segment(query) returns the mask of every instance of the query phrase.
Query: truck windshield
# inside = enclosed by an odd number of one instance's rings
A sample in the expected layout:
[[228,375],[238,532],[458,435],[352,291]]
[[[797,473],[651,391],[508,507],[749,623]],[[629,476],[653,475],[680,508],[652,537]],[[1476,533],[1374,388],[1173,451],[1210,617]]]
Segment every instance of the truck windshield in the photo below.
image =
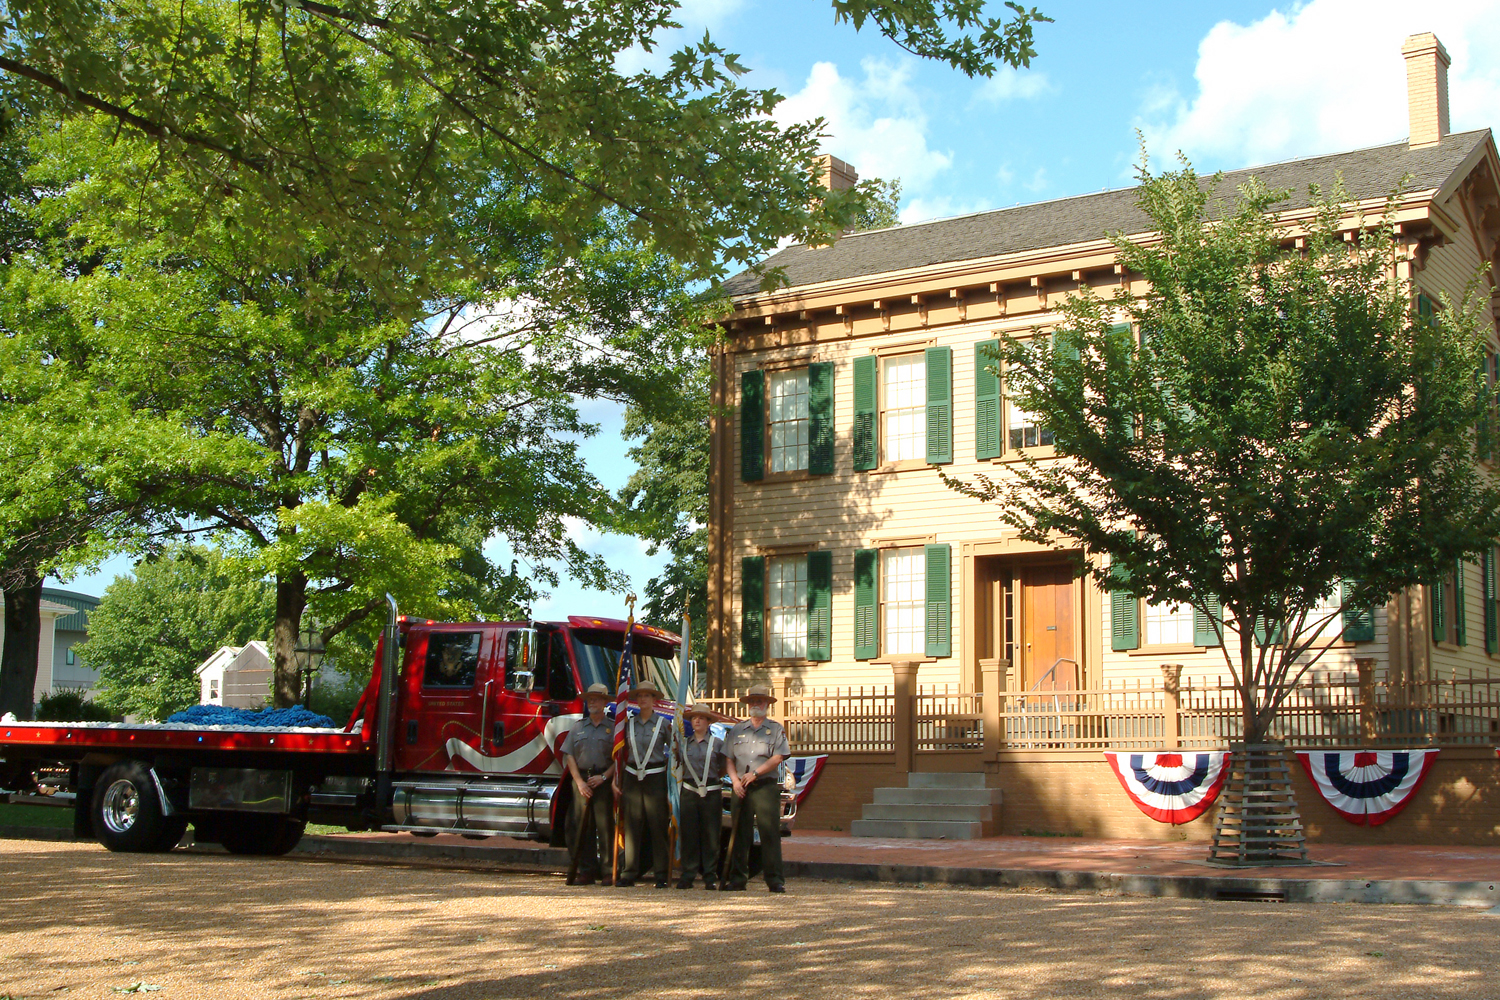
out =
[[[624,638],[622,633],[599,630],[572,630],[570,634],[584,689],[595,683],[605,683],[613,697],[617,683],[617,674]],[[666,644],[636,636],[633,642],[633,667],[637,680],[649,678],[670,698],[676,698],[677,664],[671,657],[671,650]]]

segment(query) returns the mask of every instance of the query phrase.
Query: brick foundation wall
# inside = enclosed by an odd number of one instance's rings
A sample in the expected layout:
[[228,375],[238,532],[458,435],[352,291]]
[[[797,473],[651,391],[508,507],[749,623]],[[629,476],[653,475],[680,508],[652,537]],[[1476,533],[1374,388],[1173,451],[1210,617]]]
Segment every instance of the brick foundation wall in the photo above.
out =
[[[924,771],[987,771],[989,786],[1003,789],[1002,834],[1046,833],[1101,838],[1208,841],[1212,837],[1214,809],[1189,824],[1175,827],[1150,820],[1132,803],[1098,751],[1008,751],[984,765],[979,754],[923,754],[916,767]],[[1350,824],[1325,804],[1299,764],[1289,759],[1296,796],[1310,842],[1359,844],[1500,845],[1500,766],[1493,747],[1443,748],[1424,783],[1405,810],[1385,824],[1372,828]],[[906,775],[897,770],[894,754],[833,755],[798,818],[799,829],[848,829],[878,787],[906,785]]]

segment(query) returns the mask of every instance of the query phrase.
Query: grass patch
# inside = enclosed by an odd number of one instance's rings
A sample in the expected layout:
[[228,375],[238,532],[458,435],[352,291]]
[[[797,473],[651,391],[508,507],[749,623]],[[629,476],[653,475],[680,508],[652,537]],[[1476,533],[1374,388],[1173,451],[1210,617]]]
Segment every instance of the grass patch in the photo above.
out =
[[0,803],[0,826],[19,827],[36,827],[71,828],[73,824],[73,813],[72,808],[4,803]]
[[342,826],[334,826],[308,823],[305,828],[305,834],[312,835],[338,835],[350,833],[348,829]]
[[1084,836],[1081,832],[1062,832],[1041,830],[1023,829],[1020,835],[1027,837],[1050,838],[1080,838]]

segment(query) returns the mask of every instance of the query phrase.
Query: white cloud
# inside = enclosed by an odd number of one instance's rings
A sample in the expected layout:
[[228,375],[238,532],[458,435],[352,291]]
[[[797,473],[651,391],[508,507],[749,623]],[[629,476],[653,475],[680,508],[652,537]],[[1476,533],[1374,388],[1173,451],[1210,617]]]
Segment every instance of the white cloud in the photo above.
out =
[[774,114],[782,125],[824,117],[826,124],[825,150],[853,164],[862,178],[900,179],[906,192],[920,191],[953,162],[952,154],[928,148],[928,119],[913,83],[911,63],[892,64],[886,60],[867,58],[862,61],[863,80],[844,77],[833,62],[815,63],[802,90],[784,100]]
[[999,104],[1015,100],[1031,100],[1053,89],[1045,73],[1032,70],[1020,70],[1010,67],[1001,67],[994,75],[982,82],[976,91],[972,102]]
[[901,223],[905,225],[985,211],[993,207],[986,199],[975,201],[957,200],[949,196],[941,195],[929,198],[919,197],[908,200],[900,209],[899,216]]
[[654,39],[656,44],[649,53],[638,45],[623,51],[616,58],[616,70],[623,74],[631,74],[645,70],[660,72],[669,65],[671,55],[685,46],[696,44],[706,31],[713,35],[718,33],[730,18],[744,6],[744,0],[679,0],[680,5],[673,18],[682,27],[658,32]]
[[1407,35],[1434,31],[1450,53],[1450,110],[1454,131],[1494,126],[1500,117],[1500,0],[1456,0],[1439,4],[1412,4],[1403,0],[1311,0],[1244,26],[1226,20],[1214,26],[1200,43],[1196,70],[1197,94],[1189,97],[1154,84],[1144,97],[1138,122],[1158,163],[1182,148],[1190,157],[1230,168],[1401,140],[1408,134],[1405,67],[1399,48]]

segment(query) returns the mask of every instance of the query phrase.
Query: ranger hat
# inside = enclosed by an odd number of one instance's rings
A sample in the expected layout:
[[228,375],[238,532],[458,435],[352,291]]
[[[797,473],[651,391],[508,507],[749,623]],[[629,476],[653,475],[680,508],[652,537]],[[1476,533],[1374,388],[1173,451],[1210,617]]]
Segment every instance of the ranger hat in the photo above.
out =
[[586,700],[589,696],[598,695],[604,697],[607,701],[610,697],[610,692],[606,684],[600,683],[596,683],[589,686],[586,691],[584,696]]
[[628,693],[628,697],[634,699],[640,694],[649,694],[659,700],[664,697],[662,693],[650,679],[641,679]]
[[741,703],[748,703],[751,698],[756,697],[763,697],[767,699],[769,703],[775,703],[779,700],[772,693],[770,687],[763,685],[752,685],[740,700]]
[[713,721],[717,713],[712,709],[704,705],[697,705],[684,709],[683,716],[686,720],[696,716],[702,716]]

